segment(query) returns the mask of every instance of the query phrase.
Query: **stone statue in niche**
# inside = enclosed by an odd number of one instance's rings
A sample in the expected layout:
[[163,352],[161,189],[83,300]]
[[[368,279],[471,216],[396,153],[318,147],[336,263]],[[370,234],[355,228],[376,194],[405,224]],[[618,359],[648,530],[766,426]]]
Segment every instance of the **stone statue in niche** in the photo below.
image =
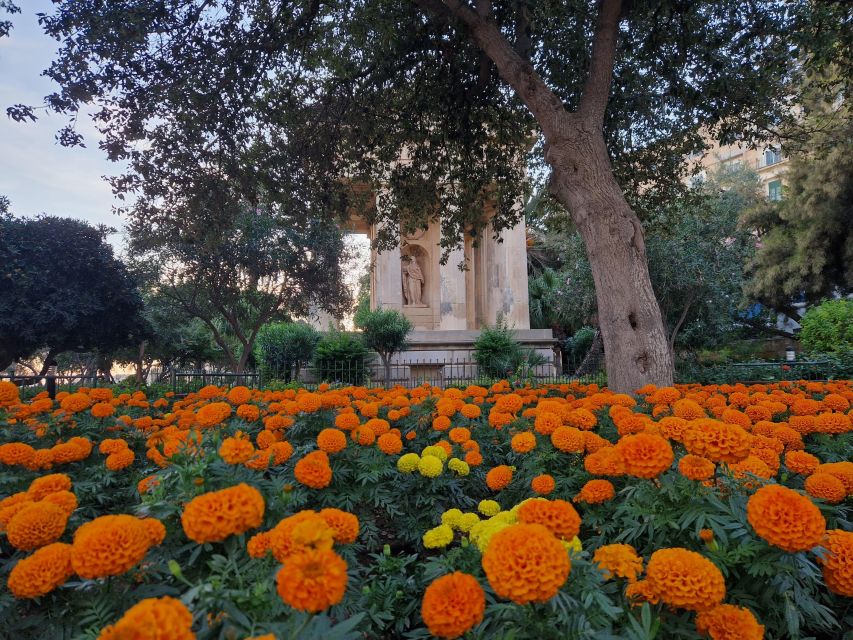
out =
[[402,259],[402,276],[403,292],[406,306],[426,306],[423,302],[423,290],[425,279],[423,273],[418,264],[417,260],[414,256],[404,255]]

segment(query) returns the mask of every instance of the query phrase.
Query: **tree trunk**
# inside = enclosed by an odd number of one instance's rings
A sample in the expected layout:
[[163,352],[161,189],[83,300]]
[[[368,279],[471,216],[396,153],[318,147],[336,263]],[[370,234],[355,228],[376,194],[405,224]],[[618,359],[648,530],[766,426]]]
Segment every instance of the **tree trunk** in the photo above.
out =
[[143,384],[144,372],[144,360],[146,344],[144,340],[140,342],[138,352],[136,363],[136,378],[137,384]]
[[545,158],[552,169],[550,188],[557,200],[568,209],[584,241],[595,284],[600,328],[604,343],[609,388],[630,394],[646,384],[669,385],[673,382],[674,366],[660,310],[651,285],[641,224],[627,202],[614,176],[604,138],[604,117],[611,88],[622,0],[600,0],[588,74],[576,112],[567,112],[563,99],[552,91],[534,69],[529,59],[521,56],[507,40],[494,21],[476,12],[463,0],[415,0],[423,9],[439,13],[447,11],[465,23],[477,44],[493,61],[499,74],[525,104],[538,123],[545,138]]
[[641,223],[627,202],[614,177],[601,131],[589,130],[579,118],[570,132],[547,146],[546,159],[552,167],[551,190],[556,198],[570,213],[584,242],[595,286],[599,324],[604,344],[608,387],[618,392],[631,393],[649,383],[664,386],[673,384],[673,360],[659,307],[651,284]]
[[380,358],[383,366],[384,372],[384,384],[385,388],[388,388],[391,380],[391,362],[390,355],[380,353]]

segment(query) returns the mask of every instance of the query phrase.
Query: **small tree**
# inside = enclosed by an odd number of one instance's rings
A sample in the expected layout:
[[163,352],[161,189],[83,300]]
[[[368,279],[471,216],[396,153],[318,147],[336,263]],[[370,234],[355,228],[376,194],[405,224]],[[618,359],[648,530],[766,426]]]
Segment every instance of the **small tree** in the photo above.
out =
[[801,321],[802,329],[800,335],[801,343],[806,351],[812,353],[843,353],[853,351],[853,300],[847,299],[839,299],[824,302],[818,306],[808,310]]
[[324,381],[341,382],[354,385],[362,384],[365,380],[368,359],[370,355],[360,336],[342,332],[336,330],[332,330],[325,334],[315,348],[314,357],[314,362],[319,378]]
[[356,318],[357,326],[362,329],[364,345],[378,353],[384,369],[384,382],[387,387],[391,378],[391,371],[390,364],[392,356],[405,348],[407,335],[412,329],[412,324],[405,316],[396,310],[382,309],[378,309],[370,311],[361,311]]
[[285,323],[280,322],[265,325],[260,329],[255,345],[256,360],[260,363],[264,376],[289,382],[293,379],[298,379],[302,365],[310,361],[314,353],[315,348],[320,339],[320,333],[308,324],[295,322]]

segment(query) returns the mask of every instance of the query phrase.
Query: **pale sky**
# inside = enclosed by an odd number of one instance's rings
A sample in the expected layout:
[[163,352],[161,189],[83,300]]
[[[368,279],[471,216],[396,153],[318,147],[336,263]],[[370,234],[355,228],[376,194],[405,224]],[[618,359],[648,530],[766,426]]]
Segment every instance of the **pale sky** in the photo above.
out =
[[[23,103],[37,106],[43,104],[43,97],[56,90],[56,85],[40,73],[50,65],[59,44],[43,33],[37,21],[37,12],[52,13],[51,0],[24,0],[19,3],[23,12],[11,17],[14,26],[9,37],[0,39],[0,193],[10,199],[12,212],[18,215],[32,216],[41,213],[83,219],[95,224],[103,223],[121,230],[124,221],[111,210],[116,201],[102,176],[121,173],[121,165],[109,162],[98,146],[99,136],[88,117],[81,117],[77,128],[85,137],[86,148],[65,148],[56,143],[55,134],[66,123],[62,116],[38,110],[39,121],[32,123],[16,123],[6,116],[5,109],[12,104]],[[110,239],[117,248],[121,245],[121,236],[118,234]]]

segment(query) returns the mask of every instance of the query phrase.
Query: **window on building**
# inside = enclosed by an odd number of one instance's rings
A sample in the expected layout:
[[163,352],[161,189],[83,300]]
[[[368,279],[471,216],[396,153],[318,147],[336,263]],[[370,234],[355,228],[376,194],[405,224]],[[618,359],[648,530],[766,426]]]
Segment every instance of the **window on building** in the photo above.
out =
[[780,149],[772,148],[767,148],[764,153],[764,165],[767,166],[772,165],[778,163],[782,161],[782,155]]
[[782,181],[779,179],[768,182],[768,196],[769,200],[774,201],[778,201],[782,199]]

